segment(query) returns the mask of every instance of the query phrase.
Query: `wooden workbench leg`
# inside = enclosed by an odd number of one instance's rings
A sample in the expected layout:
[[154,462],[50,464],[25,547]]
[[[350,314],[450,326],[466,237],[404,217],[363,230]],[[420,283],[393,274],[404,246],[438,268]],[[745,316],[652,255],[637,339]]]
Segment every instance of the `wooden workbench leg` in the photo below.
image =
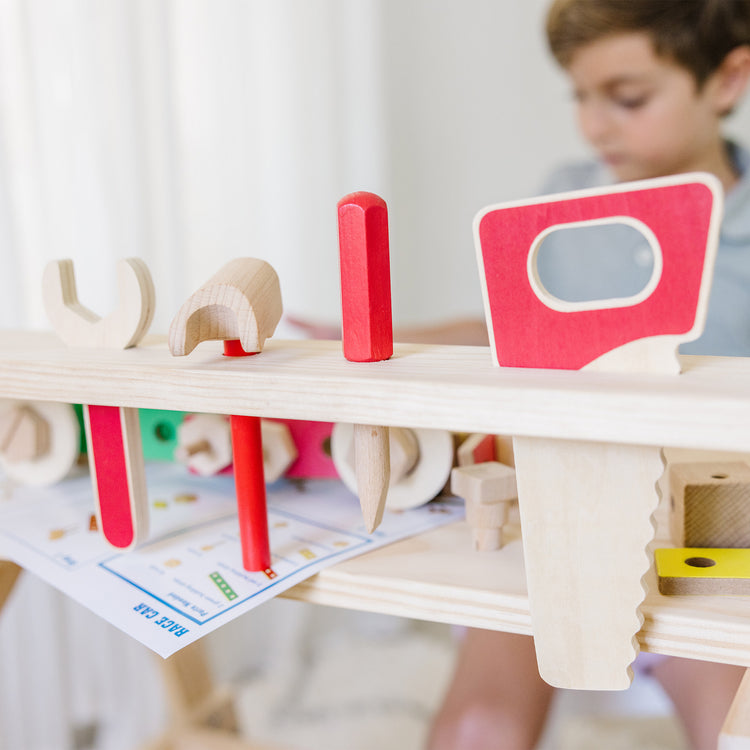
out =
[[14,587],[22,568],[14,563],[9,561],[0,560],[0,613]]
[[750,750],[750,669],[747,669],[735,696],[719,736],[718,750]]
[[660,448],[537,438],[515,438],[514,447],[519,503],[532,624],[540,672],[544,680],[556,687],[603,690],[628,688],[633,676],[630,667],[638,651],[636,636],[642,620],[638,610],[646,594],[641,581],[650,564],[645,550],[655,533],[651,518],[659,502],[655,483],[664,471]]
[[237,732],[237,723],[231,691],[224,689],[217,689],[213,680],[204,647],[200,641],[196,641],[177,652],[167,659],[159,661],[163,678],[173,724],[177,726],[200,726],[205,728],[218,729],[233,733]]

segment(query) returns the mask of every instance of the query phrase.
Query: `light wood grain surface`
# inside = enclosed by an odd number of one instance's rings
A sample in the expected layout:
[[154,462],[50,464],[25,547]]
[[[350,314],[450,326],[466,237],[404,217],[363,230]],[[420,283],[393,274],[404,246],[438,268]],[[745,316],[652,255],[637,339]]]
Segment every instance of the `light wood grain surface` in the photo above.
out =
[[[51,333],[0,332],[0,397],[113,405],[428,428],[705,449],[750,451],[750,359],[683,357],[683,375],[669,376],[508,369],[493,367],[488,348],[397,345],[393,360],[375,363],[346,363],[338,342],[269,342],[261,355],[239,359],[223,358],[220,344],[206,341],[187,357],[171,358],[164,338],[151,339],[135,349],[119,352],[65,348]],[[493,552],[473,553],[469,526],[454,524],[335,566],[291,590],[288,595],[320,603],[512,632],[532,633],[519,531],[510,526],[505,547]],[[665,597],[658,594],[652,571],[645,577],[648,593],[640,611],[645,620],[637,638],[645,650],[750,666],[750,597]]]
[[0,331],[0,397],[236,414],[493,433],[722,450],[750,450],[750,358],[683,357],[683,373],[679,376],[557,371],[494,367],[488,348],[427,345],[396,345],[394,357],[386,362],[356,363],[344,361],[339,341],[269,341],[263,352],[251,358],[224,358],[219,342],[205,342],[187,357],[172,358],[163,338],[150,338],[139,347],[119,352],[66,348],[51,333]]
[[[532,635],[531,615],[526,587],[520,528],[516,519],[504,527],[506,542],[502,549],[490,552],[473,552],[470,526],[464,522],[448,525],[411,539],[404,540],[329,568],[286,592],[284,597],[325,605],[375,612],[438,622]],[[666,597],[658,593],[655,573],[651,569],[643,579],[648,593],[640,609],[644,620],[637,637],[641,649],[648,652],[750,666],[750,596],[712,596]],[[666,541],[662,535],[658,544]]]

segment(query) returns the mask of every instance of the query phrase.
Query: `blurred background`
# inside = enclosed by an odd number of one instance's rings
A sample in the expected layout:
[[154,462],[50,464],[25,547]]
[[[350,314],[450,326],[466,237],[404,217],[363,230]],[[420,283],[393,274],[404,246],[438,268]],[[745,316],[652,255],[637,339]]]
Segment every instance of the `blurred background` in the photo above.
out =
[[38,279],[47,259],[73,258],[82,302],[102,315],[112,308],[115,259],[136,254],[148,262],[157,287],[157,319],[151,331],[164,332],[182,301],[230,258],[249,255],[269,260],[280,275],[286,312],[331,322],[340,320],[335,202],[350,191],[367,190],[380,194],[389,204],[394,316],[402,324],[482,312],[472,236],[472,216],[486,204],[533,194],[551,165],[582,152],[570,115],[568,87],[546,54],[541,30],[545,0],[516,3],[476,0],[459,3],[421,0],[172,0],[1,0],[0,5],[0,245],[2,325],[45,326]]
[[[394,319],[397,324],[429,323],[483,312],[472,238],[472,216],[485,205],[535,194],[551,167],[587,153],[575,130],[569,88],[545,49],[542,18],[548,1],[433,0],[0,0],[0,325],[46,328],[40,286],[42,269],[49,259],[73,258],[81,302],[102,315],[110,311],[115,294],[115,261],[137,255],[148,263],[158,292],[154,332],[164,332],[183,300],[232,257],[251,256],[267,259],[279,273],[286,313],[337,326],[340,318],[336,202],[349,191],[368,190],[380,194],[389,204]],[[163,722],[163,705],[150,654],[26,574],[0,620],[0,747],[15,750],[133,747]],[[274,654],[291,653],[286,638],[327,631],[333,622],[314,608],[285,603],[217,635],[212,646],[217,667],[234,676],[254,674]],[[403,628],[387,620],[348,615],[367,638]],[[729,122],[729,133],[750,133],[750,101]],[[80,728],[98,726],[95,741]],[[435,647],[448,659],[448,640]]]

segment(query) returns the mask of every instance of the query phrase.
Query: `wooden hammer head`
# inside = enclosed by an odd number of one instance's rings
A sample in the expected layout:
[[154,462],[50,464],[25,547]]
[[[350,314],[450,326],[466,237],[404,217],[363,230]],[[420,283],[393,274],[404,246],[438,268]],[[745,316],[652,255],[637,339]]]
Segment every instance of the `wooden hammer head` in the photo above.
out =
[[208,340],[239,340],[244,352],[260,352],[267,338],[273,334],[282,314],[282,303],[278,277],[272,266],[265,261],[252,258],[240,258],[231,261],[223,267],[205,284],[186,300],[171,323],[169,333],[169,347],[172,354],[178,356],[189,354],[200,342]]

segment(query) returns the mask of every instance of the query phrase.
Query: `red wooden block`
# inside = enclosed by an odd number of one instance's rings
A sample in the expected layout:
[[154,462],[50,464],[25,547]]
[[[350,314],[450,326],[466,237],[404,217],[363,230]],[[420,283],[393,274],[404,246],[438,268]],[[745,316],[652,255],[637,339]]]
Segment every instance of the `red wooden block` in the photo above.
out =
[[[496,362],[503,366],[579,369],[606,353],[634,340],[662,335],[678,335],[689,341],[701,334],[710,283],[714,253],[706,249],[715,246],[721,197],[714,180],[695,175],[646,181],[602,190],[581,191],[542,200],[491,207],[477,215],[475,230],[483,277],[488,321]],[[545,293],[535,275],[535,259],[545,230],[611,218],[622,220],[634,219],[653,233],[658,246],[654,248],[658,267],[661,261],[661,272],[645,294],[635,296],[629,305],[601,303],[587,310],[579,303],[562,303]]]
[[392,356],[393,346],[388,227],[387,206],[379,196],[366,192],[356,192],[342,198],[338,204],[338,214],[342,307],[343,350],[346,360],[364,362],[386,360]]
[[475,433],[468,436],[457,449],[457,458],[459,466],[465,466],[496,461],[495,436],[490,434]]

